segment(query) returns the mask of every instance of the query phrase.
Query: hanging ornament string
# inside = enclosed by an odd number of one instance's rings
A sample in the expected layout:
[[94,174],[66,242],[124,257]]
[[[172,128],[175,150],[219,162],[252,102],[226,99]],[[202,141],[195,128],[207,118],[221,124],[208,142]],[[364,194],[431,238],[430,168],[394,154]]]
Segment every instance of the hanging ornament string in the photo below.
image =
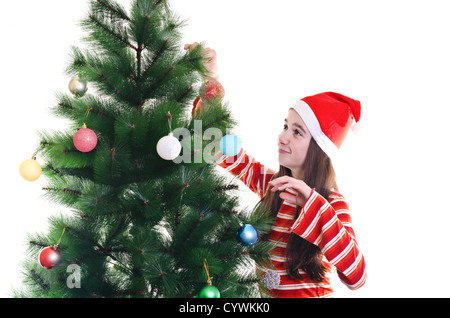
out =
[[212,285],[212,277],[210,277],[209,272],[208,263],[207,265],[206,257],[203,262],[205,270],[206,273],[208,278],[207,283],[207,285]]
[[57,249],[58,248],[62,238],[65,232],[65,231],[68,227],[68,225],[66,225],[63,229],[62,233],[58,241],[53,247],[55,249]]
[[168,117],[169,132],[172,132],[172,116],[170,112],[168,112],[167,119]]
[[203,263],[208,278],[207,283],[207,285],[202,288],[199,293],[198,297],[201,298],[220,298],[220,292],[217,287],[213,286],[212,283],[212,277],[210,277],[209,268],[205,257]]
[[37,155],[39,151],[40,150],[36,150],[32,156],[31,159],[36,160]]
[[83,118],[83,128],[87,128],[86,124],[85,124],[87,120],[87,118],[90,112],[93,108],[89,107],[89,109],[88,107]]

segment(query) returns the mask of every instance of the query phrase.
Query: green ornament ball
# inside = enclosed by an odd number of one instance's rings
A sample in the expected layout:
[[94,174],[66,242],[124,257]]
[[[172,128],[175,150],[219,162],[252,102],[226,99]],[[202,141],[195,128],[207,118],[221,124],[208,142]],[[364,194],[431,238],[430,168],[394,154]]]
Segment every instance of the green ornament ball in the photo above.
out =
[[208,286],[203,287],[199,293],[198,297],[201,298],[220,298],[220,293],[218,289],[214,286],[210,285],[206,285]]

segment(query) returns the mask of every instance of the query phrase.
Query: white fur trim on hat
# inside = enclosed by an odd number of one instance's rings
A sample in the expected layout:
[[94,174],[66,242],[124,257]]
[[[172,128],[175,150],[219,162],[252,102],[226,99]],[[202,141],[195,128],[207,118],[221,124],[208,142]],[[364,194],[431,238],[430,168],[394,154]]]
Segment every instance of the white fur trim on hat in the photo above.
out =
[[316,142],[321,149],[329,156],[332,161],[336,158],[338,153],[338,149],[336,145],[323,133],[321,129],[320,124],[311,108],[305,101],[300,100],[290,108],[294,109],[298,113],[306,125],[309,131]]

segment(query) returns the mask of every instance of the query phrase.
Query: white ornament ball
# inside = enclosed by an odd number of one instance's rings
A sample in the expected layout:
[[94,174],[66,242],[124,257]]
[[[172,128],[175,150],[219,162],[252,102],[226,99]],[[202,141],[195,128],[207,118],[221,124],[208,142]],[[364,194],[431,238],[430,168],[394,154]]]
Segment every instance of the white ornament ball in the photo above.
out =
[[173,133],[169,133],[168,136],[165,136],[160,139],[157,144],[157,152],[161,158],[165,159],[166,160],[172,160],[178,157],[181,151],[181,144],[178,139],[173,136]]

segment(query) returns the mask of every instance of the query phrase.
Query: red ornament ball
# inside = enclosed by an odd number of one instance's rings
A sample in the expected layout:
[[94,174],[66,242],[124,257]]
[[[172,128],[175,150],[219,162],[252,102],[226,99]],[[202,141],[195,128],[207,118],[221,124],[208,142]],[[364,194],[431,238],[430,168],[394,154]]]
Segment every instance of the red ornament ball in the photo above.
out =
[[75,134],[73,140],[74,145],[79,151],[84,152],[89,152],[93,150],[96,146],[97,144],[97,137],[95,133],[95,132],[90,129],[86,128],[85,124],[82,129],[78,130]]
[[223,87],[218,81],[214,80],[208,80],[204,83],[203,83],[200,89],[200,94],[203,101],[208,101],[215,98],[220,98],[221,102],[222,101],[225,95],[225,91]]
[[53,246],[49,246],[41,250],[39,254],[39,262],[42,267],[46,269],[50,269],[57,265],[61,262],[61,256],[59,250]]

